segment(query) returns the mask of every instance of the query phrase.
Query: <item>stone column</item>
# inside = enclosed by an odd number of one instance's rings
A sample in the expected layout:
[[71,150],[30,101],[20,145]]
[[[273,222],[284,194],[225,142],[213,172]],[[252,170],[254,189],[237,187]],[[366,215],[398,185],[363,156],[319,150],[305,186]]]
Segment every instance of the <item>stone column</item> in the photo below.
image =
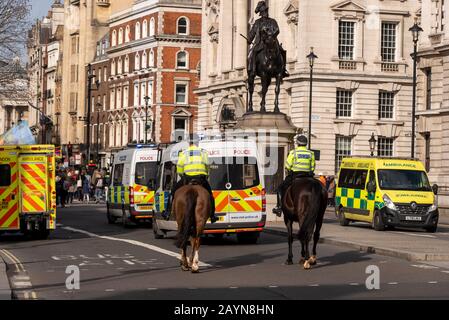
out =
[[240,34],[247,36],[248,30],[247,12],[248,10],[248,0],[235,0],[234,7],[235,27],[234,31],[235,43],[235,69],[243,69],[246,67],[248,46],[247,45],[247,40],[243,38]]

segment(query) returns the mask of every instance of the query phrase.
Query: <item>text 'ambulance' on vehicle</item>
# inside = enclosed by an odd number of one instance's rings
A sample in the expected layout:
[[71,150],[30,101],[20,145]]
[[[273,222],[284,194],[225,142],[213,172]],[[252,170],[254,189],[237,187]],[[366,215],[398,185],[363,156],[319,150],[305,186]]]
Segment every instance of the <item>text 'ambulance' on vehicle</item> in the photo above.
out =
[[56,226],[55,150],[54,145],[6,145],[0,147],[0,232],[9,231],[19,231],[37,238],[44,239],[48,237],[50,230],[54,230]]
[[419,160],[392,158],[364,158],[350,157],[342,160],[337,183],[335,201],[336,213],[341,225],[346,226],[352,221],[370,222],[375,230],[381,231],[388,227],[404,227],[423,228],[429,232],[436,232],[439,216],[437,201],[437,185],[431,187],[423,164]]
[[[266,201],[263,180],[258,160],[257,147],[255,141],[242,139],[233,141],[213,140],[206,140],[200,141],[199,146],[208,152],[209,164],[209,180],[215,200],[216,214],[219,219],[215,224],[206,223],[205,234],[214,234],[218,235],[229,234],[237,234],[238,242],[251,243],[257,242],[260,233],[264,228],[266,220]],[[189,147],[187,141],[169,146],[163,153],[156,195],[155,216],[153,224],[153,229],[157,238],[163,237],[167,231],[177,231],[176,221],[166,221],[161,215],[167,205],[167,201],[173,185],[178,179],[176,172],[176,165],[179,152]]]
[[112,224],[116,222],[117,218],[121,218],[123,226],[126,226],[140,222],[152,222],[155,190],[154,187],[157,175],[159,151],[156,145],[130,145],[127,149],[119,152],[114,157],[113,167],[110,184],[108,188],[106,204],[107,208],[107,216],[108,222]]

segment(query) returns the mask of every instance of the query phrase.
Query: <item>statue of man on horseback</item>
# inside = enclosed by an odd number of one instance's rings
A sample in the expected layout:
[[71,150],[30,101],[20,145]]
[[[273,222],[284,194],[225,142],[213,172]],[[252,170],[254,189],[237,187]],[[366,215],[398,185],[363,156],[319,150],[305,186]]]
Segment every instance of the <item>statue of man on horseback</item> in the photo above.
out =
[[272,78],[276,78],[276,95],[274,112],[279,112],[278,99],[282,79],[289,76],[286,67],[286,52],[278,42],[277,37],[280,31],[276,20],[269,17],[268,10],[269,9],[265,1],[260,1],[255,10],[255,14],[259,13],[261,18],[256,20],[249,33],[248,38],[248,45],[252,45],[249,51],[248,60],[248,86],[249,94],[248,111],[253,112],[253,105],[252,98],[254,90],[254,81],[256,76],[261,77],[262,83],[262,93],[261,112],[265,112],[265,97]]

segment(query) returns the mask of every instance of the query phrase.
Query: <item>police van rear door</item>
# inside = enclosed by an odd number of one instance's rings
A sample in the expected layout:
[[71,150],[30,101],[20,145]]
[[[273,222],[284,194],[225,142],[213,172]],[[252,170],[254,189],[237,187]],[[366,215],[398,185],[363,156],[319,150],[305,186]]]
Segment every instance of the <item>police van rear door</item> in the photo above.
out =
[[19,229],[18,190],[18,165],[17,152],[9,148],[0,147],[0,230],[15,230]]

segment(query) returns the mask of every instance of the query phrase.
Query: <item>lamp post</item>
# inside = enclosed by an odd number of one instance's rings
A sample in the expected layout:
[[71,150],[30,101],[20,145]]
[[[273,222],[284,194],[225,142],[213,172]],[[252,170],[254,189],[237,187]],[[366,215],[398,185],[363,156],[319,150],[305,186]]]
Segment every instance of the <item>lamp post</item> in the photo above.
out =
[[424,30],[418,25],[416,17],[415,22],[413,26],[408,30],[412,32],[413,41],[414,45],[414,49],[412,57],[413,59],[413,82],[412,105],[412,132],[411,153],[411,157],[414,158],[415,154],[415,132],[416,110],[416,99],[417,65],[417,45],[419,38],[419,33]]
[[377,142],[375,138],[374,133],[372,133],[372,135],[369,140],[368,140],[371,153],[371,157],[375,156],[374,155],[374,154],[376,143]]
[[97,108],[97,133],[96,150],[96,160],[97,166],[99,163],[99,131],[100,107],[102,107],[102,104],[98,103],[96,104]]
[[308,138],[308,145],[309,151],[311,148],[311,132],[312,112],[312,92],[313,76],[313,72],[314,60],[319,57],[314,54],[313,49],[313,47],[311,47],[310,52],[306,57],[309,61],[310,71],[310,81],[309,102],[309,117]]
[[145,113],[145,131],[144,129],[145,134],[145,138],[144,140],[145,144],[147,144],[147,140],[148,122],[148,108],[150,97],[148,96],[146,96],[144,97],[146,110]]
[[88,95],[87,100],[88,98],[87,105],[87,126],[86,130],[87,136],[86,142],[87,150],[87,163],[89,163],[90,159],[90,119],[92,104],[91,98],[93,90],[98,90],[99,84],[98,78],[96,82],[96,89],[92,88],[92,80],[97,77],[92,73],[92,65],[88,63],[87,82],[87,91]]

